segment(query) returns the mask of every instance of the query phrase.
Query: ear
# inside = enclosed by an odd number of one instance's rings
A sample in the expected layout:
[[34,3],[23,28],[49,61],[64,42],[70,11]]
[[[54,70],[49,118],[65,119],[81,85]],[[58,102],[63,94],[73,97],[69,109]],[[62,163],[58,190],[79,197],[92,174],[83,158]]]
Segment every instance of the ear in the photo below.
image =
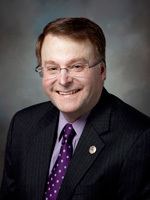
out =
[[104,80],[106,79],[106,64],[105,63],[101,63],[100,69],[100,73],[103,81]]

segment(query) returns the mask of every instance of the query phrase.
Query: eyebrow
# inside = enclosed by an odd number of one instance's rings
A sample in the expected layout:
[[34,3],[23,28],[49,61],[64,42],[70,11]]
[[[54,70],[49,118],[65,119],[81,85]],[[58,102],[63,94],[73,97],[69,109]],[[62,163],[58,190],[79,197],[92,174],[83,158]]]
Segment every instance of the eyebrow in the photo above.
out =
[[[72,59],[66,64],[69,65],[76,62],[82,62],[86,63],[84,62],[88,63],[88,60],[84,58],[74,58]],[[49,64],[60,65],[58,63],[52,60],[48,60],[44,62],[45,65]]]

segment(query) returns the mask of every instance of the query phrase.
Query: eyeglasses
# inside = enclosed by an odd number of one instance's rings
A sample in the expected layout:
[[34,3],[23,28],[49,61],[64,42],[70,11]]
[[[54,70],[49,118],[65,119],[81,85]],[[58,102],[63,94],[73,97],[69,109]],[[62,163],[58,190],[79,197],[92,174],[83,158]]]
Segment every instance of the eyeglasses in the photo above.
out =
[[66,70],[69,75],[73,77],[77,77],[84,76],[85,72],[89,69],[94,67],[103,62],[104,64],[106,60],[102,59],[100,60],[95,63],[91,65],[90,65],[86,63],[76,63],[67,67],[68,68],[61,68],[58,66],[53,64],[49,64],[48,66],[41,67],[43,66],[38,65],[35,69],[35,71],[39,73],[40,77],[44,77],[51,78],[49,79],[55,78],[60,74],[61,70]]

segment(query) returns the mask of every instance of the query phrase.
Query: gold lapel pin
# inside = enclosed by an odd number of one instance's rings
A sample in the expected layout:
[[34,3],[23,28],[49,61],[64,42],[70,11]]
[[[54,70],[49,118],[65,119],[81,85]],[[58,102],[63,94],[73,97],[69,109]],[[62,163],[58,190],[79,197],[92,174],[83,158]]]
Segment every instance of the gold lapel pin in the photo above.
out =
[[93,144],[91,147],[90,145],[89,152],[90,154],[94,154],[96,152],[96,148]]

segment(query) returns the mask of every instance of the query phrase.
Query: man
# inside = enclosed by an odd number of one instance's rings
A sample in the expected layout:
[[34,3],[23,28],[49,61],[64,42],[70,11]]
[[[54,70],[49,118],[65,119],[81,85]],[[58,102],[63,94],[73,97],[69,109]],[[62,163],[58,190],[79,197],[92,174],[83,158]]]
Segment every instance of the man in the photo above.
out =
[[71,200],[150,200],[150,119],[105,90],[103,86],[106,77],[105,54],[105,38],[102,29],[95,23],[85,18],[61,18],[49,23],[44,29],[42,34],[39,36],[36,48],[36,53],[38,61],[38,65],[36,69],[42,78],[43,88],[51,101],[29,107],[17,113],[12,120],[9,131],[6,151],[4,172],[0,196],[1,200],[11,199],[22,200],[40,200],[44,199]]

